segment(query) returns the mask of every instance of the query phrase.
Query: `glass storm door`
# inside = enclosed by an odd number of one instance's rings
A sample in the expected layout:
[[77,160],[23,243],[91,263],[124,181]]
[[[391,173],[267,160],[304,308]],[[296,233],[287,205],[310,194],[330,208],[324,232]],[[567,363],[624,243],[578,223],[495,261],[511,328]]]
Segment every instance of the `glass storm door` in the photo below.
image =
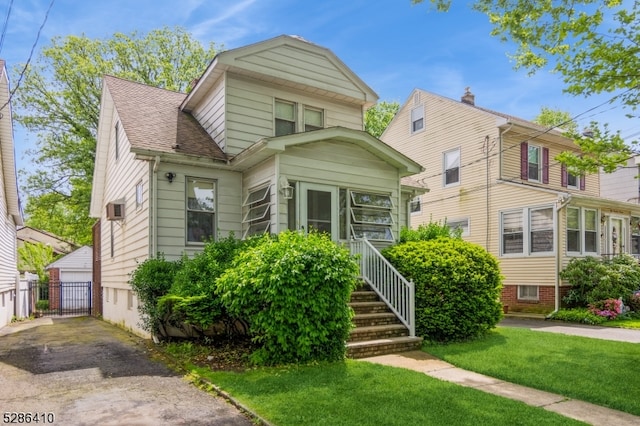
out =
[[301,227],[306,231],[313,230],[327,233],[331,235],[332,240],[338,240],[338,188],[325,185],[302,183],[301,188],[300,207]]
[[608,242],[609,246],[609,253],[613,255],[618,255],[627,252],[626,235],[626,225],[624,219],[612,217],[609,222]]

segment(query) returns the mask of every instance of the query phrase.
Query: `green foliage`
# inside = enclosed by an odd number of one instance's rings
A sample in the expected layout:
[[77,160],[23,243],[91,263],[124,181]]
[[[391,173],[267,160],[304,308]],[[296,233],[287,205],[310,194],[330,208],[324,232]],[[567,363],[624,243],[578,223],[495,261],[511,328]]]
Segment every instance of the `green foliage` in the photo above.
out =
[[612,258],[603,260],[592,257],[576,258],[572,259],[560,275],[562,279],[567,281],[572,287],[563,299],[567,306],[584,308],[591,304],[604,300],[622,298],[623,302],[627,305],[632,295],[640,286],[640,266],[635,258],[629,255],[620,255]]
[[398,102],[390,102],[382,101],[371,107],[365,112],[365,131],[378,138],[380,137],[399,110],[400,106]]
[[640,313],[640,292],[635,292],[629,299],[627,302],[627,305],[631,311],[638,313]]
[[38,300],[35,305],[36,309],[39,310],[48,310],[49,308],[49,300]]
[[584,308],[576,308],[574,309],[562,309],[553,313],[549,317],[549,319],[568,322],[579,323],[591,325],[598,325],[604,323],[607,319],[601,316],[595,314],[589,310]]
[[17,249],[18,253],[18,269],[21,271],[25,271],[38,274],[39,283],[47,283],[50,279],[45,267],[54,261],[53,249],[51,246],[40,243],[33,243],[25,241],[24,244]]
[[162,313],[158,309],[157,303],[160,298],[168,293],[176,275],[182,266],[182,261],[173,262],[165,260],[163,254],[158,254],[157,258],[150,258],[138,265],[131,275],[129,282],[133,290],[137,295],[139,302],[139,311],[141,315],[141,327],[148,332],[156,334],[159,330],[160,320]]
[[194,326],[201,332],[224,318],[224,309],[219,299],[209,295],[187,296],[186,297],[170,294],[159,298],[157,302],[158,315],[162,322],[174,325],[178,325],[184,323]]
[[540,113],[532,121],[538,124],[551,128],[559,127],[566,131],[577,133],[578,131],[577,123],[573,119],[570,113],[565,111],[557,110],[547,107],[542,107]]
[[461,239],[462,229],[458,228],[453,229],[448,226],[445,219],[445,223],[431,221],[427,224],[420,224],[416,230],[405,227],[401,228],[399,242],[402,243],[410,241],[426,241],[442,237],[447,238]]
[[[94,220],[88,216],[94,163],[102,78],[106,74],[176,91],[185,91],[192,80],[200,75],[215,54],[215,45],[211,44],[206,48],[183,29],[166,27],[142,35],[136,32],[129,34],[116,33],[110,38],[102,40],[73,35],[52,38],[50,45],[42,49],[39,56],[27,69],[20,88],[12,99],[16,121],[29,131],[38,134],[37,148],[29,151],[35,166],[20,173],[26,178],[25,190],[28,195],[25,211],[28,225],[47,230],[78,244],[89,244],[91,240],[91,226]],[[20,64],[14,71],[15,77],[23,70]]]
[[383,255],[408,279],[415,283],[416,311],[416,333],[428,340],[444,342],[469,339],[481,336],[494,327],[502,317],[502,308],[499,301],[502,285],[502,279],[496,259],[480,246],[457,239],[440,238],[427,241],[413,241],[393,246],[384,250]]
[[254,245],[239,253],[233,262],[233,266],[220,277],[217,283],[223,303],[231,314],[246,319],[249,323],[253,340],[261,346],[252,356],[253,361],[259,364],[301,363],[316,360],[338,360],[344,358],[346,341],[351,327],[352,310],[348,305],[350,295],[357,283],[358,266],[348,250],[335,244],[325,234],[313,233],[305,235],[292,231],[286,231],[275,237],[264,236],[257,239]]

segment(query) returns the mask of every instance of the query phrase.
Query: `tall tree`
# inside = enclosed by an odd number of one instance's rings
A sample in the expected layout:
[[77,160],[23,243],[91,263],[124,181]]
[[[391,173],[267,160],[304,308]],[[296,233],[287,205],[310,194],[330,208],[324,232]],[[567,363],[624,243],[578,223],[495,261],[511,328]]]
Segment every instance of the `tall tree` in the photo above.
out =
[[548,127],[559,127],[568,132],[577,133],[578,129],[578,125],[573,119],[569,112],[550,108],[548,107],[542,107],[540,112],[532,121],[538,124]]
[[[640,99],[640,2],[616,0],[474,0],[472,8],[486,14],[493,26],[492,35],[516,44],[516,51],[512,56],[515,60],[516,68],[526,68],[531,73],[549,67],[564,78],[566,92],[576,96],[586,96],[602,93],[611,93],[627,108],[628,115],[635,116]],[[621,143],[620,133],[610,131],[607,126],[591,123],[595,138],[583,144],[582,149],[592,149],[588,154],[595,164],[599,164],[607,170],[616,169],[612,162],[616,158],[627,158],[633,154],[635,142]],[[427,0],[437,11],[447,11],[452,0]],[[584,142],[584,138],[578,135],[576,143]],[[422,3],[426,0],[412,0],[412,3]]]
[[[90,243],[93,219],[89,217],[89,210],[101,92],[102,75],[108,74],[175,91],[186,91],[191,81],[200,76],[216,52],[216,44],[210,43],[206,48],[183,29],[165,27],[145,34],[134,32],[130,34],[117,33],[107,39],[91,39],[84,36],[70,36],[53,39],[50,46],[43,49],[37,59],[24,73],[23,80],[13,99],[16,121],[28,130],[38,135],[36,149],[28,151],[34,165],[33,170],[22,170],[20,175],[26,178],[24,189],[28,197],[25,212],[28,224],[49,231],[80,244]],[[16,67],[14,81],[20,81],[19,73],[22,67]]]
[[382,101],[371,107],[365,112],[365,131],[378,138],[380,137],[400,108],[399,102],[392,102]]

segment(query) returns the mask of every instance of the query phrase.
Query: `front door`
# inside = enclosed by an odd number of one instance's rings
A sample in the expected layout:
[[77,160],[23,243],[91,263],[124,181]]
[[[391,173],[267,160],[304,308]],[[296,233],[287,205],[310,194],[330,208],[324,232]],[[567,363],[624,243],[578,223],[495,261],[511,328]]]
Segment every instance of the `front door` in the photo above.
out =
[[626,233],[627,231],[625,221],[623,218],[611,217],[609,221],[608,238],[609,249],[609,253],[615,256],[616,255],[627,252],[627,248]]
[[301,196],[299,197],[300,205],[300,220],[301,228],[307,232],[313,230],[327,233],[331,235],[332,240],[338,240],[338,233],[339,229],[338,220],[338,188],[326,185],[307,183],[301,183],[300,188]]

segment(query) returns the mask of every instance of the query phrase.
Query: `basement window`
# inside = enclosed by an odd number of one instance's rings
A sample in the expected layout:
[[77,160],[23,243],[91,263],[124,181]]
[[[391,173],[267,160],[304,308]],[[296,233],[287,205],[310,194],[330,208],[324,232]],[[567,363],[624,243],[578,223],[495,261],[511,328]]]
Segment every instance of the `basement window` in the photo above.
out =
[[518,285],[518,300],[536,301],[540,300],[539,299],[539,286],[531,285]]

